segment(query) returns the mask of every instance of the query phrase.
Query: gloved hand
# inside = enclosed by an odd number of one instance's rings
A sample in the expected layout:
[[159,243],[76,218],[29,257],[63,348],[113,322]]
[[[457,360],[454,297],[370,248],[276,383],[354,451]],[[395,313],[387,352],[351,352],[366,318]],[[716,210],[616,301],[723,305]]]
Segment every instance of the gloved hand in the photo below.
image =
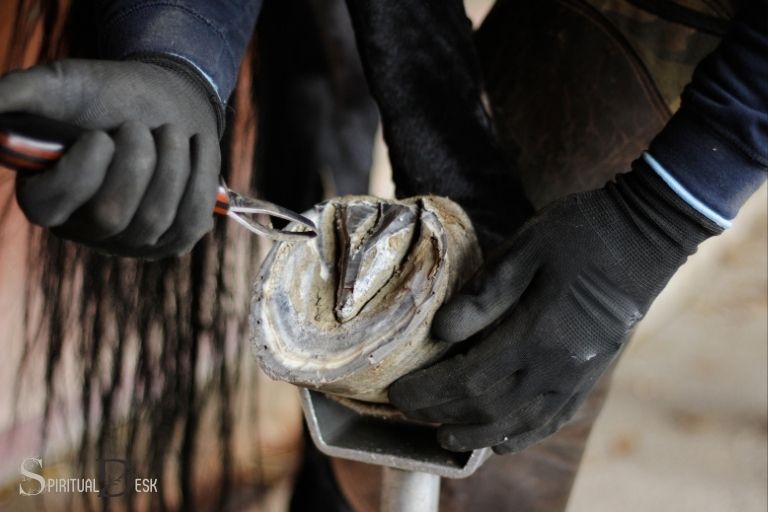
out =
[[157,258],[187,252],[213,225],[212,215],[220,170],[219,128],[221,116],[211,95],[213,91],[190,65],[172,57],[146,56],[140,61],[65,60],[10,73],[0,79],[0,112],[22,111],[72,123],[90,130],[81,136],[53,168],[37,174],[19,174],[17,178],[17,200],[30,222],[52,229],[55,234],[113,254]]
[[439,442],[449,450],[466,450],[490,446],[498,453],[520,450],[555,432],[574,413],[598,378],[618,354],[627,335],[671,277],[703,240],[720,232],[720,228],[687,205],[645,163],[637,161],[634,170],[599,190],[570,196],[551,204],[525,223],[500,258],[485,267],[469,286],[437,311],[432,334],[448,343],[464,342],[463,352],[398,379],[389,389],[390,401],[411,418],[444,424],[438,430]]

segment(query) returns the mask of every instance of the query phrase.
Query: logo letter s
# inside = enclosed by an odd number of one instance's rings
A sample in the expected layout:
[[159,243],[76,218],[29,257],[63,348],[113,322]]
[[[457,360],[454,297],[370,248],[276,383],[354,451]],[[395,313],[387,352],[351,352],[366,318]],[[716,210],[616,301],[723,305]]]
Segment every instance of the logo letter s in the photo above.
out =
[[41,494],[45,486],[45,480],[41,475],[26,469],[25,466],[29,463],[36,464],[42,470],[42,458],[27,458],[21,463],[20,470],[23,477],[21,482],[24,482],[30,479],[37,481],[40,487],[36,492],[29,492],[24,490],[21,483],[19,485],[19,493],[23,496],[32,496]]

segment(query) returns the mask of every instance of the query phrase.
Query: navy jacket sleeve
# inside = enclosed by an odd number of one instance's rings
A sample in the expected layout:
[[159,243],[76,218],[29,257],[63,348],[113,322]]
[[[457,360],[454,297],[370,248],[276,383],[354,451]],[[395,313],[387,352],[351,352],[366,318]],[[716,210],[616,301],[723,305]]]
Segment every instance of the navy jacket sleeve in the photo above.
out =
[[100,26],[99,49],[104,58],[121,59],[133,54],[148,53],[169,54],[186,61],[192,65],[207,78],[217,93],[221,102],[226,102],[234,87],[239,65],[251,35],[263,0],[102,0],[99,9]]
[[701,203],[724,219],[732,219],[749,196],[765,181],[768,168],[768,3],[764,0],[748,0],[745,7],[735,18],[731,29],[717,49],[697,66],[691,82],[683,93],[681,107],[661,133],[651,142],[650,153],[679,185],[685,200]]

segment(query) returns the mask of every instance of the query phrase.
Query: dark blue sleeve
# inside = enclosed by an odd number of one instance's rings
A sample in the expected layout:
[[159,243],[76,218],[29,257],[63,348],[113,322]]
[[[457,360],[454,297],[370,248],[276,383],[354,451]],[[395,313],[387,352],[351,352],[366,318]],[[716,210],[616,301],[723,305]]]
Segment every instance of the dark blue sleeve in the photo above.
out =
[[[683,93],[681,107],[661,133],[653,140],[649,152],[680,186],[685,200],[698,201],[725,219],[734,218],[742,204],[765,181],[768,168],[768,3],[764,0],[748,0],[744,8],[735,18],[732,27],[717,49],[697,66],[691,82]],[[692,198],[685,198],[686,191]]]
[[250,38],[263,0],[103,0],[100,5],[100,22],[99,49],[103,57],[121,59],[133,54],[146,53],[165,53],[181,58],[196,67],[212,84],[222,102],[226,102],[234,87],[240,62]]

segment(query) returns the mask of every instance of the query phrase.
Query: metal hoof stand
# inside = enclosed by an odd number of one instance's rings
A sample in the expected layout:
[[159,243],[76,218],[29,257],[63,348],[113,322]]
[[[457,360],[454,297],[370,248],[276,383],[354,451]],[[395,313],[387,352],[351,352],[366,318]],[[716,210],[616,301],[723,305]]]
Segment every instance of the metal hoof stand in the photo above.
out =
[[381,512],[438,512],[440,478],[465,478],[474,473],[491,454],[490,449],[475,450],[471,452],[454,452],[443,449],[437,442],[435,427],[425,425],[361,415],[318,392],[302,389],[301,394],[303,410],[312,439],[320,451],[330,456],[381,466],[382,470]]

